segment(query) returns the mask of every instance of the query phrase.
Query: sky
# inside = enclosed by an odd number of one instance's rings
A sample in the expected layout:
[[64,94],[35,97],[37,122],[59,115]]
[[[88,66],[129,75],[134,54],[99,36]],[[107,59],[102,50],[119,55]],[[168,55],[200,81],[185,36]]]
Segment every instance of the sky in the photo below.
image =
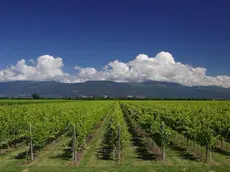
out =
[[26,0],[2,0],[0,7],[0,81],[29,80],[52,80],[69,83],[78,82],[84,82],[88,80],[110,80],[120,82],[142,82],[148,80],[154,80],[174,82],[189,86],[202,85],[214,85],[226,87],[230,87],[230,2],[226,0],[145,0],[138,1],[132,0],[43,0],[36,1]]

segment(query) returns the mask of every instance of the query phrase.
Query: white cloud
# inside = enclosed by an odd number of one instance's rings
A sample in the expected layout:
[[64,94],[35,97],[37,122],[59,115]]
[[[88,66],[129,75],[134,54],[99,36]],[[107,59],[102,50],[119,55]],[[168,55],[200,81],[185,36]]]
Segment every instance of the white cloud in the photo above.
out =
[[95,68],[87,67],[83,68],[75,65],[76,74],[68,74],[63,71],[63,66],[64,66],[62,58],[57,57],[57,58],[47,55],[42,56],[36,60],[29,60],[30,65],[27,65],[25,60],[18,61],[16,65],[8,67],[0,71],[0,81],[27,80],[52,80],[69,83],[78,82],[84,82],[90,80],[110,80],[118,82],[140,82],[148,80],[165,81],[178,83],[189,86],[196,86],[205,85],[203,86],[213,85],[226,87],[230,87],[230,76],[223,75],[214,77],[206,75],[207,69],[200,67],[193,67],[189,65],[176,62],[174,58],[170,53],[166,52],[160,52],[154,57],[148,57],[147,55],[143,54],[138,55],[135,59],[126,63],[121,62],[117,60],[108,63],[104,68],[100,70],[96,70]]
[[[17,64],[13,66],[13,65],[2,70],[0,70],[0,81],[5,81],[24,80],[39,80],[37,81],[44,80],[58,80],[62,81],[62,78],[68,76],[68,74],[67,74],[62,71],[62,67],[64,66],[61,58],[55,58],[51,56],[45,55],[38,58],[36,63],[38,64],[36,65],[30,65],[32,66],[27,65],[25,60],[23,59],[17,62]],[[29,60],[31,64],[31,62],[33,61]]]
[[[89,80],[110,80],[120,82],[142,82],[147,80],[166,81],[170,82],[174,82],[189,86],[206,86],[213,85],[226,87],[230,87],[230,76],[218,76],[214,77],[206,75],[206,69],[201,67],[193,67],[189,65],[180,63],[181,62],[175,62],[174,57],[170,53],[166,52],[160,52],[154,57],[148,57],[147,55],[143,54],[138,55],[135,59],[126,63],[121,62],[117,60],[109,63],[103,69],[98,71],[93,68],[84,68],[76,67],[79,72],[75,77],[79,79],[80,83]],[[94,71],[90,74],[81,71],[88,71],[89,69]]]

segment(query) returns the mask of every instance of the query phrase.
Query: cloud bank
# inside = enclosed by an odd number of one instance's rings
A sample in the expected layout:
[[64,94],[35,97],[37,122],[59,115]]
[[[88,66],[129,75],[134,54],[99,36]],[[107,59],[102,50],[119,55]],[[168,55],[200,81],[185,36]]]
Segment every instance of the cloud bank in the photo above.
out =
[[174,57],[170,53],[166,52],[160,52],[154,57],[148,57],[147,55],[143,54],[138,55],[135,59],[126,63],[117,60],[110,62],[102,69],[98,70],[94,68],[90,67],[85,67],[75,66],[76,74],[71,74],[65,73],[63,70],[64,63],[62,58],[58,57],[56,58],[52,56],[46,55],[40,57],[36,60],[32,59],[28,63],[23,59],[18,61],[16,65],[13,65],[4,69],[0,70],[0,81],[30,80],[43,81],[51,80],[68,83],[84,82],[90,80],[107,80],[119,82],[141,82],[149,80],[160,81],[174,82],[182,84],[188,86],[208,86],[212,85],[225,87],[228,88],[230,87],[230,76],[223,75],[212,77],[214,76],[207,76],[206,73],[207,69],[200,67],[193,67],[189,65],[180,63],[175,61]]

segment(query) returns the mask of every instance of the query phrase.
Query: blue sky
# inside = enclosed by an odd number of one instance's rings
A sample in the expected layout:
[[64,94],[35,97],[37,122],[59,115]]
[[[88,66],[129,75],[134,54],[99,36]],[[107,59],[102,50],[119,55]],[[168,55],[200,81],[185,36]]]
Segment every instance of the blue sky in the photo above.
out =
[[229,56],[230,52],[230,2],[227,0],[221,0],[217,1],[211,0],[144,0],[140,1],[130,0],[117,1],[109,0],[55,0],[57,1],[41,0],[37,1],[25,0],[16,1],[10,0],[2,0],[0,8],[0,70],[4,70],[7,66],[14,65],[21,59],[25,59],[27,64],[29,59],[36,59],[41,56],[46,54],[56,57],[61,57],[64,64],[63,70],[71,74],[75,72],[73,66],[92,67],[99,70],[111,61],[118,60],[125,63],[132,60],[139,54],[146,54],[151,57],[155,57],[158,52],[165,51],[171,53],[177,62],[190,65],[194,67],[202,67],[207,69],[207,75],[211,76],[224,75],[230,75],[230,70],[229,68],[230,60]]

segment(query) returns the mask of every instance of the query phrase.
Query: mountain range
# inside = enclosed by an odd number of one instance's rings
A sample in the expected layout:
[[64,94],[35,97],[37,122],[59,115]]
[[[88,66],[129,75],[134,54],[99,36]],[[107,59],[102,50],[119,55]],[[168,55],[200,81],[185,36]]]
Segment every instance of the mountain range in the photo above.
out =
[[155,81],[149,81],[138,83],[119,83],[111,81],[89,81],[82,83],[63,83],[52,81],[44,81],[40,82],[32,81],[15,81],[11,82],[0,82],[0,97],[31,97],[32,93],[36,93],[43,97],[50,97],[54,98],[65,97],[103,97],[107,96],[114,97],[124,97],[155,98],[209,98],[213,99],[215,98],[226,99],[230,99],[230,88],[226,88],[215,86],[196,86],[190,87],[175,83]]

